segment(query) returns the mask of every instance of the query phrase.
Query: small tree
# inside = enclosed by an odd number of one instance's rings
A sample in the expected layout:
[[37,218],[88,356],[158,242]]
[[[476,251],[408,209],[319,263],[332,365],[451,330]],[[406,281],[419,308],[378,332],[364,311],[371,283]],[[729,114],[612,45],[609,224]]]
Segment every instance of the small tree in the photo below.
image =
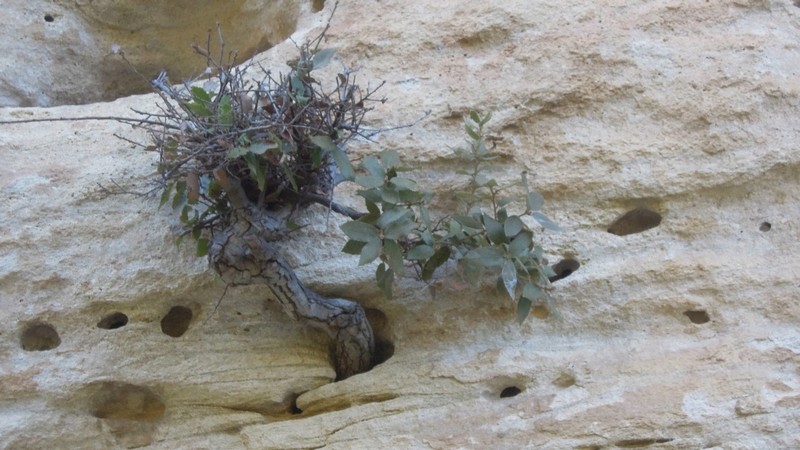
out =
[[[334,363],[339,380],[369,369],[373,364],[375,345],[372,330],[361,305],[348,299],[324,297],[303,285],[277,245],[288,238],[293,226],[291,212],[316,202],[350,218],[341,228],[349,238],[342,251],[359,255],[360,265],[380,259],[375,279],[387,297],[391,297],[395,278],[411,266],[425,282],[448,260],[455,260],[469,280],[478,281],[487,270],[497,272],[500,287],[517,303],[518,319],[522,322],[535,302],[551,306],[549,277],[554,276],[522,215],[530,215],[546,228],[558,229],[541,211],[543,197],[529,189],[525,173],[515,186],[523,188],[521,215],[510,212],[514,197],[509,195],[511,186],[500,186],[484,172],[493,158],[483,129],[491,117],[472,112],[465,120],[470,147],[460,154],[468,164],[464,188],[456,193],[463,211],[435,218],[430,206],[432,194],[419,189],[414,181],[401,175],[406,171],[397,152],[390,150],[365,158],[356,171],[346,151],[346,142],[363,135],[362,121],[377,91],[359,88],[351,71],[341,71],[327,91],[311,73],[327,64],[335,53],[318,49],[323,35],[299,48],[300,54],[285,75],[263,70],[259,80],[248,80],[246,74],[253,66],[236,67],[234,55],[226,65],[210,56],[210,48],[194,48],[208,59],[208,78],[202,86],[193,82],[174,88],[163,73],[152,83],[162,100],[159,114],[150,114],[140,123],[149,129],[159,157],[160,184],[164,187],[160,205],[169,204],[179,212],[186,234],[196,239],[198,256],[208,256],[212,268],[230,285],[263,284],[290,317],[324,331],[332,338]],[[333,202],[334,185],[343,180],[357,183],[367,211],[362,213]]]

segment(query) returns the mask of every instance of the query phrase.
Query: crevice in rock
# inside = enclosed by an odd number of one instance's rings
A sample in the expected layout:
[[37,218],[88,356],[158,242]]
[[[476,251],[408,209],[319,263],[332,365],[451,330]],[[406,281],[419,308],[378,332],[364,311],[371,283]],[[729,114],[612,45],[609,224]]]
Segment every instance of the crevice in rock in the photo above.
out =
[[298,398],[300,394],[292,394],[289,400],[289,404],[287,408],[287,412],[291,415],[297,415],[302,414],[303,411],[298,407],[297,402],[297,398]]
[[704,324],[710,321],[710,318],[708,314],[705,310],[690,310],[685,312],[682,314],[689,318],[690,321],[695,324]]
[[641,439],[626,439],[617,441],[613,444],[619,448],[640,448],[645,447],[656,444],[660,444],[670,442],[674,439],[671,438],[645,438]]
[[109,330],[116,329],[123,327],[127,324],[129,319],[127,315],[121,312],[114,312],[105,316],[97,323],[97,327],[103,329]]
[[365,308],[365,313],[369,322],[372,327],[375,340],[375,352],[373,358],[373,368],[378,365],[383,363],[390,359],[394,354],[395,348],[393,342],[391,328],[387,317],[382,311],[372,308]]
[[26,351],[44,351],[51,350],[58,347],[61,343],[61,339],[57,331],[52,325],[45,323],[35,323],[27,326],[21,334],[20,339],[21,348]]
[[184,306],[173,306],[167,314],[162,319],[160,323],[162,332],[167,335],[176,338],[182,336],[187,331],[193,316],[192,310]]
[[662,220],[662,215],[646,207],[641,206],[627,212],[617,219],[608,227],[607,231],[612,234],[623,236],[642,232],[659,226]]

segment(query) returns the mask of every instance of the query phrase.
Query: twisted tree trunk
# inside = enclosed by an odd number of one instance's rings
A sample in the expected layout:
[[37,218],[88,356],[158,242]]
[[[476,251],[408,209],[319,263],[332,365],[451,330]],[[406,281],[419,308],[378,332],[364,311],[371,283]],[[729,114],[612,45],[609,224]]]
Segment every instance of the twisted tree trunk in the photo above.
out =
[[289,317],[326,332],[333,341],[333,358],[338,380],[371,369],[375,346],[372,330],[362,307],[356,302],[338,298],[326,298],[307,288],[301,283],[275,243],[282,235],[281,221],[273,217],[266,211],[261,210],[247,200],[238,181],[230,179],[224,169],[217,169],[215,177],[228,194],[235,209],[238,220],[221,232],[217,232],[213,238],[209,250],[209,259],[211,266],[226,282],[235,285],[264,284]]

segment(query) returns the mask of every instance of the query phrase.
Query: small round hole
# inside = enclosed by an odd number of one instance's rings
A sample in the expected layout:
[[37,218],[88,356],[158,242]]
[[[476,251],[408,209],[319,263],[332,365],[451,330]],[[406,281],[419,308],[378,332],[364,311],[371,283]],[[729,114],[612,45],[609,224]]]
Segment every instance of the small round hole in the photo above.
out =
[[573,273],[580,268],[580,263],[576,260],[571,258],[567,258],[560,261],[551,267],[555,273],[555,276],[550,277],[549,280],[551,283],[565,278],[569,276]]
[[119,312],[114,312],[105,316],[97,323],[97,327],[103,329],[111,330],[112,329],[117,329],[125,326],[128,322],[128,317],[126,314]]
[[57,332],[53,326],[45,323],[39,323],[28,326],[22,333],[20,337],[20,343],[23,350],[28,351],[45,351],[54,349],[60,345],[61,340]]
[[182,336],[187,331],[193,315],[191,309],[183,306],[173,306],[170,310],[161,320],[161,329],[163,333],[175,338]]
[[608,232],[619,236],[623,236],[642,232],[650,229],[659,226],[662,220],[662,215],[645,207],[638,207],[629,211],[620,217],[612,224],[607,229]]
[[709,322],[710,318],[708,314],[705,310],[689,310],[691,311],[686,311],[682,314],[689,318],[690,321],[695,324],[703,324]]
[[325,4],[325,0],[312,0],[312,12],[315,13],[319,12],[324,8]]
[[52,15],[48,14],[47,13],[44,17],[44,20],[49,23],[54,21],[54,17]]
[[509,386],[502,390],[500,394],[500,398],[506,398],[513,397],[521,393],[521,389],[515,386]]
[[771,230],[771,223],[764,221],[766,222],[762,222],[759,227],[759,230],[763,232],[767,232]]

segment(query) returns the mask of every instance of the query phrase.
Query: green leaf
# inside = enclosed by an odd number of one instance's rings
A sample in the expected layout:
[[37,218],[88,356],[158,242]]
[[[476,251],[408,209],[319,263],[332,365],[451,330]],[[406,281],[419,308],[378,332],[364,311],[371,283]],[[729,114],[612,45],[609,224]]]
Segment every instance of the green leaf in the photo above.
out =
[[412,215],[408,214],[400,219],[393,222],[387,227],[384,230],[384,236],[389,239],[404,239],[417,227],[417,223],[412,219]]
[[434,253],[433,248],[429,245],[423,244],[419,244],[407,252],[406,257],[409,260],[425,260],[431,257]]
[[324,49],[315,53],[312,59],[312,65],[314,70],[319,69],[326,66],[330,61],[335,54],[335,50],[331,49]]
[[384,180],[383,176],[375,176],[355,175],[355,182],[361,186],[365,188],[376,188],[380,187],[384,185]]
[[404,263],[402,249],[395,240],[389,239],[384,239],[383,244],[384,251],[390,267],[394,273],[403,273],[404,269]]
[[489,238],[492,243],[498,245],[506,242],[506,237],[504,233],[504,228],[502,224],[486,214],[482,215],[483,222],[487,232]]
[[192,97],[193,102],[184,102],[184,104],[195,116],[202,117],[208,117],[212,115],[211,111],[208,107],[212,102],[210,95],[201,87],[195,86],[190,88],[191,97]]
[[186,181],[180,180],[175,185],[175,193],[172,204],[173,209],[176,209],[182,206],[187,200],[186,185]]
[[165,204],[166,204],[169,199],[171,193],[175,186],[175,182],[167,184],[167,185],[162,193],[159,204],[159,209]]
[[194,101],[207,104],[211,103],[212,101],[210,94],[201,87],[197,86],[190,87],[191,96]]
[[532,215],[536,221],[544,227],[553,231],[559,232],[562,231],[560,227],[548,218],[547,216],[540,212],[534,211]]
[[226,128],[231,127],[233,123],[233,112],[231,100],[230,96],[228,94],[224,94],[220,100],[217,115],[219,125]]
[[396,177],[391,179],[391,181],[389,184],[399,190],[413,190],[417,188],[416,182],[410,179],[402,177]]
[[528,299],[522,296],[517,303],[517,322],[521,325],[525,320],[529,314],[532,306],[532,302]]
[[372,203],[379,204],[382,200],[382,189],[371,188],[369,189],[361,190],[357,191],[357,194],[363,197],[367,201],[374,202]]
[[383,290],[384,294],[387,298],[391,299],[392,295],[392,288],[393,284],[394,272],[391,268],[387,270],[385,263],[380,263],[376,270],[376,280],[379,287]]
[[509,252],[515,257],[521,258],[528,254],[528,250],[532,242],[533,233],[529,231],[523,231],[518,234],[512,241],[509,246]]
[[542,207],[544,203],[544,198],[539,193],[535,192],[529,192],[526,197],[526,206],[529,211],[539,211]]
[[425,196],[425,193],[409,190],[404,189],[399,191],[398,196],[400,203],[410,204],[414,204],[424,200]]
[[480,140],[480,134],[473,128],[468,124],[465,124],[465,129],[467,133],[470,137],[476,141]]
[[383,168],[387,170],[401,166],[400,165],[400,161],[399,154],[396,150],[388,149],[381,152],[381,159]]
[[479,121],[479,125],[482,126],[489,122],[491,120],[492,116],[492,114],[490,110],[483,118],[483,119]]
[[504,224],[504,233],[509,239],[515,237],[525,226],[519,216],[514,215],[507,218]]
[[468,216],[463,216],[457,215],[452,218],[462,225],[462,226],[474,229],[482,229],[483,227],[480,222],[473,218]]
[[369,263],[375,260],[380,255],[382,246],[380,240],[377,239],[372,241],[367,242],[365,246],[362,249],[360,254],[359,265],[364,265]]
[[381,192],[382,202],[393,205],[400,203],[400,198],[399,194],[397,190],[389,187],[385,187]]
[[381,228],[385,228],[394,222],[404,217],[413,213],[411,211],[403,207],[396,207],[384,211],[381,215],[376,222],[376,225]]
[[357,241],[352,239],[347,241],[347,242],[341,251],[344,253],[352,255],[360,255],[363,248],[366,244],[365,242]]
[[437,250],[434,253],[428,260],[423,267],[421,277],[423,281],[427,281],[431,279],[436,269],[445,263],[449,258],[451,253],[450,248],[446,246],[442,246]]
[[495,247],[481,247],[469,251],[465,257],[484,267],[500,267],[504,265],[505,260],[503,251],[499,248]]
[[380,178],[382,181],[385,177],[385,172],[379,160],[375,156],[370,155],[363,160],[361,165],[371,176]]
[[208,254],[209,246],[209,240],[204,238],[201,238],[197,240],[197,248],[196,253],[198,257],[206,256]]
[[[266,180],[265,164],[260,161],[264,160],[252,152],[248,152],[244,157],[252,176],[256,179],[260,191],[265,190]],[[285,173],[288,171],[284,165]],[[294,178],[290,178],[290,182],[292,182]],[[287,176],[292,176],[288,172]]]
[[470,119],[477,124],[480,124],[481,120],[479,115],[476,110],[471,110],[469,114],[470,115]]
[[509,295],[512,301],[515,300],[516,295],[517,277],[517,273],[514,262],[508,259],[504,262],[501,274],[502,281],[506,291]]
[[341,230],[352,240],[368,243],[375,241],[379,243],[379,230],[372,225],[359,221],[351,221],[345,223],[340,226]]
[[355,172],[350,160],[346,153],[341,149],[337,146],[335,146],[330,152],[335,164],[343,178],[346,180],[353,180],[355,176]]
[[369,215],[373,215],[377,218],[379,215],[380,217],[381,212],[379,208],[376,203],[365,198],[365,202]]
[[543,290],[531,282],[524,285],[522,294],[522,298],[528,299],[530,301],[536,301],[542,299],[545,295]]

